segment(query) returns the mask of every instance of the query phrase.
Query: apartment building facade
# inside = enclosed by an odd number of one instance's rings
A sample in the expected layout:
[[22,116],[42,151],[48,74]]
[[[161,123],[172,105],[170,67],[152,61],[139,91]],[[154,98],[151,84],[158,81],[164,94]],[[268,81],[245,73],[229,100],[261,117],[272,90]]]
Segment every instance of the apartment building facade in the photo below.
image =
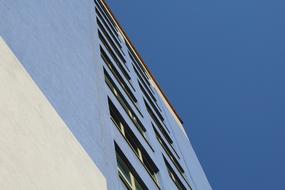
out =
[[9,190],[27,189],[31,190],[62,189],[132,190],[207,190],[211,188],[184,129],[182,121],[146,65],[107,5],[103,0],[31,0],[27,1],[19,0],[0,0],[0,84],[1,89],[0,98],[0,140],[0,187]]

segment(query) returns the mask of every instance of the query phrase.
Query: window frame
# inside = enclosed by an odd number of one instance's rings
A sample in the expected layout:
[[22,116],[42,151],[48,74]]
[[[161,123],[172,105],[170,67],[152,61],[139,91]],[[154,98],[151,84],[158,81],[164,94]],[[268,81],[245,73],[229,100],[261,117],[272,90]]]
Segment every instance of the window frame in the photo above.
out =
[[[118,174],[120,178],[126,186],[132,190],[137,190],[136,184],[139,184],[142,190],[149,190],[143,181],[133,167],[130,162],[123,153],[121,149],[119,147],[116,142],[114,142],[115,146],[115,151],[116,155],[117,165]],[[130,176],[130,182],[124,174],[119,165],[119,160],[123,162],[124,165],[128,168],[128,172]]]
[[159,189],[160,189],[159,170],[155,163],[154,162],[135,135],[124,119],[122,115],[119,112],[115,105],[111,102],[109,102],[110,119],[114,124],[130,147],[134,153],[146,170],[152,179]]
[[[171,165],[169,163],[164,156],[165,155],[162,155],[164,160],[165,165],[167,169],[169,176],[173,182],[176,186],[178,190],[187,190],[187,189],[178,176],[175,172]],[[192,188],[187,182],[187,186],[191,189],[189,190],[192,190]]]

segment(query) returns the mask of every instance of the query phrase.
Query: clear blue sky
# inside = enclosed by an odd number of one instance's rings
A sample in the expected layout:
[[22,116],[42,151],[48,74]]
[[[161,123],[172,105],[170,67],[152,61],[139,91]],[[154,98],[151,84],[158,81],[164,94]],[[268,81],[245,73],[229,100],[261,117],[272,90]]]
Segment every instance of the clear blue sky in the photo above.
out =
[[214,190],[285,190],[285,26],[285,0],[279,0],[174,0],[145,0],[141,1],[129,0],[108,0],[110,6],[160,83],[184,120],[189,136],[204,169]]

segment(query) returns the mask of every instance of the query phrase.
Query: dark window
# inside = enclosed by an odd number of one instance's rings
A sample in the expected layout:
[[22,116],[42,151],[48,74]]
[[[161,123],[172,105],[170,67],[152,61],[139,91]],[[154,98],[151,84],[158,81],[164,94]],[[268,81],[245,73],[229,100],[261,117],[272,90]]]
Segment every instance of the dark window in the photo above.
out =
[[160,130],[169,143],[172,144],[173,142],[169,134],[169,130],[168,132],[166,127],[163,126],[165,125],[161,123],[152,110],[146,101],[144,99],[144,102],[146,106],[147,110],[153,121],[154,121],[156,125]]
[[96,9],[97,16],[101,19],[100,20],[97,18],[97,23],[98,21],[98,20],[100,21],[101,20],[100,24],[105,26],[105,29],[106,27],[109,33],[112,37],[116,43],[121,49],[122,47],[117,36],[115,36],[113,32],[112,32],[110,28],[106,22],[102,17],[101,13],[99,12],[97,8]]
[[135,114],[134,112],[124,97],[118,89],[117,87],[111,79],[111,78],[106,71],[105,74],[105,79],[106,83],[110,89],[113,93],[114,95],[120,103],[126,112],[129,117],[140,132],[145,139],[147,140],[146,130],[142,123],[141,122]]
[[151,87],[146,84],[144,78],[143,80],[140,74],[139,74],[135,66],[133,65],[134,70],[138,77],[141,82],[149,94],[153,99],[155,101],[157,101],[150,89],[150,88]]
[[145,79],[149,79],[148,74],[148,73],[145,68],[145,67],[137,57],[133,52],[130,47],[128,43],[127,46],[129,50],[129,55],[133,61],[136,65],[138,68],[139,66],[139,70],[141,70],[142,74],[147,78]]
[[148,190],[148,189],[131,164],[127,159],[121,150],[115,142],[116,153],[118,173],[119,176],[126,188],[127,188],[130,190]]
[[168,171],[170,177],[175,184],[178,190],[187,190],[186,188],[181,181],[172,168],[165,158],[164,157],[164,161]]
[[[127,112],[131,112],[132,119],[133,118],[135,118],[135,120],[138,120],[138,119],[132,109],[129,105],[127,101],[123,95],[114,82],[108,73],[105,69],[104,67],[105,80],[108,85],[114,94],[120,102],[121,103],[127,107],[125,108],[129,110],[128,111],[126,110]],[[137,110],[139,114],[143,117],[142,113],[141,112],[137,106],[138,105],[134,102],[132,102],[134,106]],[[142,126],[141,122],[140,121],[137,123]]]
[[126,68],[126,65],[123,65],[119,60],[115,54],[112,49],[107,42],[99,30],[98,31],[99,37],[101,41],[108,51],[109,53],[112,57],[122,72],[129,81],[131,78],[129,74],[128,73],[125,68]]
[[156,103],[156,101],[154,104],[154,102],[142,86],[140,82],[139,81],[139,85],[144,95],[147,99],[149,103],[150,103],[152,107],[155,111],[161,120],[164,121],[164,119],[159,109],[160,109]]
[[114,123],[126,140],[138,158],[142,163],[150,175],[157,185],[159,185],[158,177],[158,173],[159,171],[157,167],[139,141],[119,112],[112,102],[110,100],[109,102],[109,107],[111,118]]
[[[122,77],[119,72],[113,64],[112,62],[107,55],[104,50],[100,47],[101,56],[103,60],[110,70],[126,93],[131,100],[134,104],[136,107],[137,101],[137,100],[133,93],[125,81]],[[131,85],[130,82],[129,84]]]
[[178,161],[172,152],[169,148],[167,144],[163,139],[153,125],[153,128],[155,132],[156,137],[158,141],[161,145],[164,150],[168,156],[172,161],[180,173],[183,175],[184,171],[184,170],[181,165],[180,165]]
[[123,55],[122,54],[120,50],[113,41],[110,36],[102,25],[98,19],[97,18],[97,22],[100,29],[103,33],[109,43],[110,45],[111,43],[111,45],[120,59],[124,64],[126,64],[126,60],[125,60]]
[[106,21],[107,21],[109,25],[112,29],[114,33],[118,36],[117,30],[118,32],[116,25],[106,9],[105,8],[101,3],[102,2],[98,1],[99,2],[98,4],[96,0],[95,1],[95,2],[97,6],[101,13],[104,17]]
[[142,72],[140,68],[138,68],[137,64],[134,64],[133,62],[133,67],[137,69],[136,70],[137,75],[139,75],[143,81],[144,80],[147,84],[149,86],[150,86],[150,82],[149,81],[146,77],[144,73]]

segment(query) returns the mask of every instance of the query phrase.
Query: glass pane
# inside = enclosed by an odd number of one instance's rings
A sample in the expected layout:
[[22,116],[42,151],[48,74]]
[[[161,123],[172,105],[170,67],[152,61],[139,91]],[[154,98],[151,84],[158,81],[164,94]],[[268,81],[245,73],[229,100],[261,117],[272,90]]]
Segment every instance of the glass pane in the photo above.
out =
[[135,180],[135,184],[136,190],[144,190],[139,183]]
[[119,170],[120,170],[122,174],[129,183],[131,183],[131,177],[129,169],[125,163],[124,162],[119,155],[117,155],[117,159]]
[[121,182],[121,188],[119,189],[124,190],[131,190],[131,188],[126,185],[122,180]]

